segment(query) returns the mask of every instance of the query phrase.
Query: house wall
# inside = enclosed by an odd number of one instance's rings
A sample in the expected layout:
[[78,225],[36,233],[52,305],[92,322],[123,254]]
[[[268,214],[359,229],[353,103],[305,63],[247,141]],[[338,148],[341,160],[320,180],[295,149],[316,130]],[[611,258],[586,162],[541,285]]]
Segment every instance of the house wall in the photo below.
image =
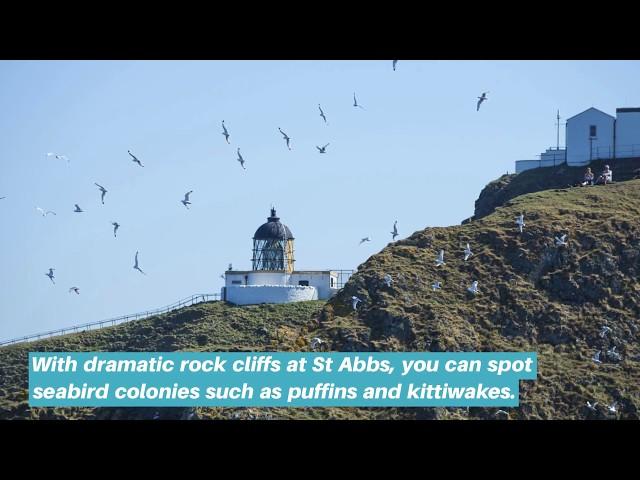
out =
[[640,111],[632,112],[626,112],[617,110],[616,118],[616,158],[621,158],[640,157]]
[[222,297],[228,302],[238,305],[262,304],[266,303],[273,304],[278,304],[314,300],[318,300],[318,292],[316,288],[311,286],[285,285],[252,285],[242,286],[233,285],[235,286],[224,287],[222,293]]
[[[603,158],[611,158],[613,154],[614,122],[614,118],[598,110],[591,108],[567,120],[566,136],[567,164],[573,166],[588,164],[592,159]],[[593,141],[593,158],[590,154],[590,142],[589,138],[591,125],[595,125],[597,129],[596,137]]]

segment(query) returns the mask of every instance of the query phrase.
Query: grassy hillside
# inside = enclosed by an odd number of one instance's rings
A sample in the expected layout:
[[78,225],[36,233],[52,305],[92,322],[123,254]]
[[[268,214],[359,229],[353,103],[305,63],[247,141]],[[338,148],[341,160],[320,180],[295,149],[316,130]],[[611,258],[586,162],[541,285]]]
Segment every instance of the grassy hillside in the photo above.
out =
[[633,159],[601,160],[595,161],[586,166],[576,167],[570,167],[565,164],[554,167],[540,168],[526,171],[519,174],[504,175],[487,185],[481,192],[475,203],[475,213],[473,218],[478,219],[490,214],[499,206],[516,197],[526,194],[551,189],[564,188],[582,181],[586,168],[590,167],[596,176],[602,172],[605,164],[609,164],[613,171],[613,177],[616,182],[625,181],[637,178],[636,170],[640,168],[640,158]]
[[[234,307],[220,302],[202,304],[164,315],[102,330],[49,339],[31,344],[0,348],[0,418],[153,418],[158,411],[160,418],[425,418],[495,418],[496,409],[426,408],[355,408],[185,409],[28,409],[26,355],[31,350],[173,351],[308,350],[309,339],[318,336],[326,340],[331,351],[538,351],[539,380],[521,382],[521,407],[508,410],[510,419],[640,418],[640,283],[640,180],[605,186],[541,191],[511,199],[486,217],[460,226],[429,228],[391,244],[362,264],[341,293],[327,303],[312,302],[275,306]],[[525,214],[526,229],[521,235],[515,227],[515,218],[521,211]],[[555,247],[553,236],[568,233],[568,247]],[[446,265],[437,269],[433,262],[439,249],[444,249]],[[365,301],[355,314],[349,300],[355,294]],[[465,291],[473,280],[478,280],[480,293],[474,297]],[[468,241],[475,255],[464,263],[462,249]],[[618,414],[609,414],[604,405],[618,402]],[[596,350],[602,350],[602,365],[590,360]],[[434,280],[441,280],[443,289],[434,293],[430,286]],[[387,288],[382,280],[386,273],[393,277],[393,285]],[[586,401],[599,403],[596,413],[586,408]],[[605,353],[615,346],[622,359]],[[599,333],[606,324],[612,331],[603,337]]]
[[[510,418],[608,418],[603,405],[618,401],[620,418],[640,418],[640,349],[638,345],[640,321],[640,181],[631,181],[607,186],[552,190],[525,195],[509,201],[486,218],[455,227],[429,228],[388,246],[361,266],[342,292],[325,307],[322,334],[333,339],[333,348],[340,350],[409,350],[454,351],[531,350],[539,353],[539,379],[535,382],[522,382],[522,407],[511,411]],[[349,300],[353,294],[365,301],[357,316],[352,312]],[[525,213],[526,230],[520,235],[515,227],[515,217],[521,212]],[[555,247],[554,236],[568,233],[568,247]],[[463,261],[463,244],[470,243],[475,255],[467,262]],[[445,267],[435,267],[435,257],[440,248],[445,250]],[[480,293],[475,297],[465,291],[473,280],[478,280]],[[596,364],[590,359],[597,350],[602,350],[603,364]],[[586,401],[599,401],[598,413],[586,409]],[[434,293],[430,287],[434,280],[442,281],[443,289]],[[391,288],[386,287],[382,279],[387,273],[395,280]],[[622,357],[621,361],[605,352],[615,346]],[[611,333],[601,337],[599,333],[603,325],[611,327]],[[476,416],[486,416],[490,412],[478,411]]]

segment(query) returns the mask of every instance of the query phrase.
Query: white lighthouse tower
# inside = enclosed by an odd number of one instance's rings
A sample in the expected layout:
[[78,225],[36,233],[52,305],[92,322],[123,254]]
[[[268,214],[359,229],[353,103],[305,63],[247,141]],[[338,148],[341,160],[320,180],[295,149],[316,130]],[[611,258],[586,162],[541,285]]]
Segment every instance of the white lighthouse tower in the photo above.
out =
[[270,303],[287,303],[301,301],[328,299],[338,291],[338,272],[330,270],[322,271],[295,271],[294,266],[294,238],[289,228],[281,222],[273,207],[266,222],[257,229],[253,238],[252,270],[248,271],[226,270],[225,275],[225,285],[222,289],[222,299],[233,304],[242,305]]

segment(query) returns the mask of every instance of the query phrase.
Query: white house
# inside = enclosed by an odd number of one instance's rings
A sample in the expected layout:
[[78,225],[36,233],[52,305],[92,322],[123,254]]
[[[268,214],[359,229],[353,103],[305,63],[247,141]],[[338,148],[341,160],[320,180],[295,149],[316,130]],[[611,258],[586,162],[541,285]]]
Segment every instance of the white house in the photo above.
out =
[[273,207],[266,223],[260,226],[256,231],[253,238],[252,270],[242,271],[229,269],[225,273],[225,285],[222,289],[221,296],[224,301],[240,305],[271,303],[287,303],[301,301],[328,299],[336,293],[341,286],[346,271],[330,270],[314,271],[294,270],[294,238],[289,228],[280,222]]
[[568,119],[565,128],[565,149],[549,149],[541,155],[539,160],[516,160],[516,174],[535,168],[553,166],[564,163],[570,166],[588,165],[591,161],[601,159],[614,160],[618,158],[627,158],[640,157],[640,108],[617,108],[615,117],[592,107]]

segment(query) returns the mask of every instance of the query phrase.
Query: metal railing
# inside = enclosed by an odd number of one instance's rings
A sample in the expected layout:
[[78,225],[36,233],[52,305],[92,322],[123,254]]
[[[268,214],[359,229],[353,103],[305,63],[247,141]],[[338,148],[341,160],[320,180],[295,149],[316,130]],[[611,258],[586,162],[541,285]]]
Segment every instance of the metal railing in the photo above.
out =
[[339,289],[343,288],[353,273],[355,273],[355,270],[332,270],[338,274],[337,283],[336,287]]
[[13,344],[37,340],[71,333],[75,333],[98,329],[123,323],[128,321],[144,319],[149,317],[166,313],[181,308],[208,301],[220,301],[220,294],[195,294],[191,296],[161,308],[112,318],[95,322],[83,324],[31,335],[15,338],[10,340],[0,341],[0,347]]

